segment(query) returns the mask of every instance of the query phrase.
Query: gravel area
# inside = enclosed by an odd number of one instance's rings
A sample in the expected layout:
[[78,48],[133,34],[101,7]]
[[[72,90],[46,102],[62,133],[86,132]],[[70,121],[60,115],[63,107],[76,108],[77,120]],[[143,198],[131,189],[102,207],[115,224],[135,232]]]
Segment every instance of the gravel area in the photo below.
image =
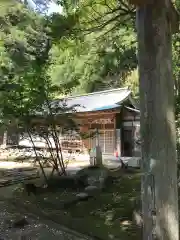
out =
[[62,227],[57,224],[53,223],[49,221],[43,221],[39,219],[36,217],[26,217],[28,224],[22,228],[16,228],[12,227],[12,223],[18,219],[18,220],[25,217],[24,215],[19,214],[13,210],[11,208],[6,201],[2,200],[0,202],[0,239],[3,240],[50,240],[48,239],[55,240],[90,240],[90,239],[80,235],[67,231],[65,231]]

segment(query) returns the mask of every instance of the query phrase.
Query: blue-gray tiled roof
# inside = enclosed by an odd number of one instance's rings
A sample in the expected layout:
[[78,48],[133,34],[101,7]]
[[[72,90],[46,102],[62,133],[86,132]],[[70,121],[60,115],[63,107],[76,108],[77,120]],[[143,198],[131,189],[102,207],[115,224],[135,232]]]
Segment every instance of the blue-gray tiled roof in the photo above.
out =
[[130,97],[131,93],[131,91],[127,88],[117,88],[119,89],[105,90],[107,91],[96,92],[84,95],[74,96],[72,96],[65,98],[66,103],[68,107],[74,106],[75,105],[79,105],[75,108],[77,112],[86,112],[103,110],[112,109],[120,107],[120,104]]

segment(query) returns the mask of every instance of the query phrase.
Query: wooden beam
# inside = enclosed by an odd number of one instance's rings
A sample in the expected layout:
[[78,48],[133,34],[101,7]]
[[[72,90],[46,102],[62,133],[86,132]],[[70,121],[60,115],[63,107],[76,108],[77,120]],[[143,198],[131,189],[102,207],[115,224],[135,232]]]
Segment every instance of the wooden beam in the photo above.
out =
[[120,113],[121,110],[120,109],[116,109],[116,110],[103,111],[89,112],[85,112],[83,113],[79,112],[78,114],[78,112],[74,114],[75,116],[84,117],[82,118],[86,117],[99,116],[112,115],[110,114]]

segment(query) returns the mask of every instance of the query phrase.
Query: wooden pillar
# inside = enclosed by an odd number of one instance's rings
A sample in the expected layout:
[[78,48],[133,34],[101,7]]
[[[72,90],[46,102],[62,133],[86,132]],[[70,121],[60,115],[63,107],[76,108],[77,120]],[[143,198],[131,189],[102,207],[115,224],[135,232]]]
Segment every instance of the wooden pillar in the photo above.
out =
[[118,155],[121,156],[122,155],[121,144],[121,129],[116,129],[116,148],[118,152]]
[[3,134],[3,142],[2,147],[6,148],[8,139],[8,133],[6,129]]
[[142,186],[142,208],[144,228],[143,235],[143,240],[149,240],[154,239],[153,231],[155,230],[157,240],[179,240],[178,202],[177,179],[176,138],[174,111],[174,84],[172,76],[172,60],[171,37],[172,33],[176,28],[176,13],[171,2],[163,0],[152,1],[156,3],[148,4],[148,0],[144,0],[146,4],[138,6],[137,15],[138,44],[139,48],[139,55],[140,95],[141,126],[142,148],[142,169],[143,173]]

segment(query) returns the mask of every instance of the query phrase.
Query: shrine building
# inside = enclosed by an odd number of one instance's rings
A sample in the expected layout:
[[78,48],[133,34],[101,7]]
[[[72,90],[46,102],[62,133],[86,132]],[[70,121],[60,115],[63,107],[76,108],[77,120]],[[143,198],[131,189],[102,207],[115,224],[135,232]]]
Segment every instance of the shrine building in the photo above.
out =
[[[140,151],[139,146],[137,143],[139,139],[140,119],[140,113],[132,96],[131,91],[127,88],[120,88],[116,89],[113,89],[75,96],[66,97],[64,100],[69,108],[76,106],[74,112],[70,113],[73,119],[77,122],[80,127],[80,132],[85,133],[92,137],[85,138],[81,138],[77,132],[73,132],[59,136],[61,140],[61,145],[63,152],[86,153],[91,149],[95,147],[97,143],[97,134],[98,134],[98,144],[100,145],[103,155],[111,155],[117,152],[119,156],[132,157],[140,157]],[[12,133],[10,128],[6,134],[7,141],[5,144],[3,139],[1,139],[1,144],[16,145],[31,146],[28,142],[19,138],[15,132]],[[48,147],[40,140],[35,140],[35,146],[44,148]],[[59,100],[59,103],[63,101],[56,99],[56,104]],[[94,132],[98,133],[93,135]]]

